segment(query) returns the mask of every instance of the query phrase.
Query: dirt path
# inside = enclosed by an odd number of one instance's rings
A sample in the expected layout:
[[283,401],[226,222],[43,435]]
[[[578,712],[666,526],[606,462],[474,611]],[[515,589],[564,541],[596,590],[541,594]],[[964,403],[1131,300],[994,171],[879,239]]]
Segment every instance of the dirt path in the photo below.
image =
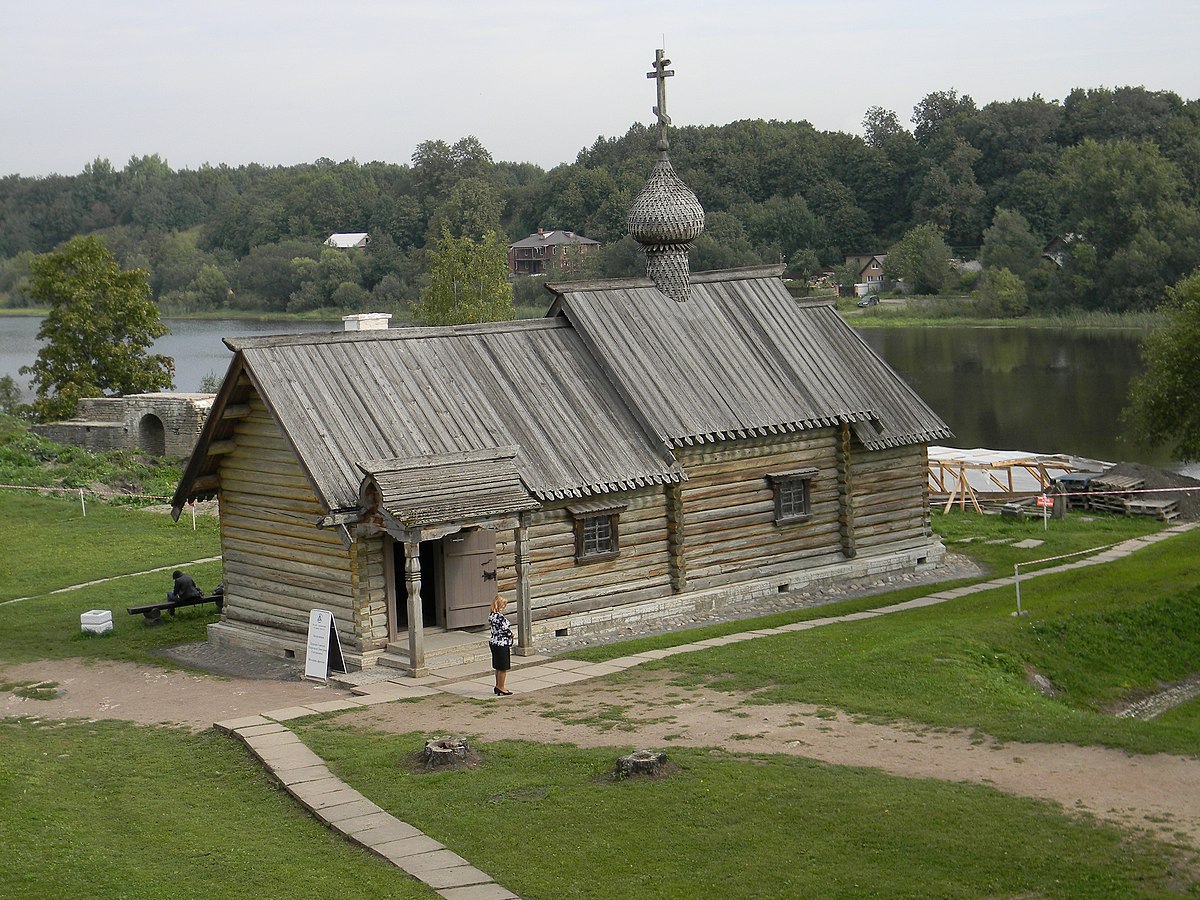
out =
[[227,678],[124,662],[86,662],[79,660],[43,661],[6,667],[0,671],[0,682],[55,682],[62,695],[53,700],[35,700],[0,692],[0,716],[30,716],[55,719],[117,719],[143,724],[172,724],[200,731],[220,720],[255,714],[267,709],[318,702],[344,696],[344,692],[312,682]]
[[[482,703],[444,694],[413,702],[385,704],[344,715],[343,722],[387,731],[474,736],[487,741],[509,738],[587,746],[634,746],[669,750],[673,746],[718,747],[732,752],[790,754],[841,764],[876,768],[896,775],[985,784],[1016,795],[1056,801],[1068,810],[1078,809],[1123,826],[1142,829],[1170,840],[1178,837],[1200,849],[1200,760],[1162,754],[1142,756],[1102,748],[1065,745],[1000,743],[961,732],[934,731],[920,726],[879,725],[856,722],[848,715],[801,704],[747,705],[737,695],[671,686],[666,672],[640,673],[539,691],[522,699],[518,677],[514,676],[515,697]],[[341,691],[306,682],[221,678],[117,662],[46,661],[9,667],[0,676],[4,681],[56,681],[63,694],[48,702],[0,694],[0,715],[52,718],[120,719],[145,724],[172,723],[202,731],[215,721],[343,696]]]
[[1059,802],[1066,810],[1078,809],[1123,826],[1143,829],[1170,840],[1177,836],[1200,849],[1200,761],[1166,754],[1138,755],[1103,748],[1050,744],[1003,744],[962,731],[936,731],[917,725],[905,726],[858,723],[846,714],[801,704],[744,705],[736,695],[670,686],[668,672],[640,672],[635,683],[607,680],[540,691],[535,695],[480,705],[445,696],[428,698],[422,702],[383,705],[344,715],[341,721],[387,731],[472,735],[484,740],[511,738],[587,746],[635,746],[669,751],[672,746],[718,747],[731,752],[791,754],[838,764],[871,767],[902,776],[986,784],[1007,793]]

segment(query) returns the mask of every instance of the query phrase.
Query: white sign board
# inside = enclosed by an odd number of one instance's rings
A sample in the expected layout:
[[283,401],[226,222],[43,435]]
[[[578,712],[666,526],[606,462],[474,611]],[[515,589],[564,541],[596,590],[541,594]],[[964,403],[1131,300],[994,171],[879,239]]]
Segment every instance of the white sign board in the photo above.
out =
[[332,613],[326,610],[312,609],[310,613],[305,662],[305,677],[326,681],[331,667],[339,671],[345,672],[344,663]]

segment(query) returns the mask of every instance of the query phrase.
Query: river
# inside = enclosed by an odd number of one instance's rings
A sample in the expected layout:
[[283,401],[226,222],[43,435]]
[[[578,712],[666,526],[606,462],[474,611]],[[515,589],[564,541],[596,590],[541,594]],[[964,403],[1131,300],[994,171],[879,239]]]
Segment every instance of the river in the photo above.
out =
[[[951,446],[1071,454],[1111,461],[1127,460],[1177,468],[1167,452],[1130,444],[1123,436],[1119,419],[1131,378],[1141,371],[1137,331],[956,327],[859,329],[861,336],[909,382],[956,433]],[[157,341],[153,350],[175,358],[177,390],[196,391],[207,374],[223,375],[233,354],[220,341],[225,336],[340,330],[341,321],[323,322],[165,319],[171,333]],[[33,362],[37,351],[38,317],[0,316],[0,374],[15,377],[29,396],[28,381],[17,369]]]

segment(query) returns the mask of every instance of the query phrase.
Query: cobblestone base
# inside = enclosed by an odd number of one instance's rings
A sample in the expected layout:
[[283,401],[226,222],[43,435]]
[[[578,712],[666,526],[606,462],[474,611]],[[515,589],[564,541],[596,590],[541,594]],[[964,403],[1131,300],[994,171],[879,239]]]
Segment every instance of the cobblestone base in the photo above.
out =
[[662,620],[643,627],[629,626],[605,635],[586,635],[575,638],[538,638],[538,651],[550,654],[559,653],[581,647],[610,643],[635,637],[662,634],[714,623],[743,620],[776,613],[814,607],[843,600],[856,598],[914,586],[926,585],[981,576],[983,572],[971,559],[948,551],[941,563],[925,571],[849,579],[781,594],[770,594],[714,610]]

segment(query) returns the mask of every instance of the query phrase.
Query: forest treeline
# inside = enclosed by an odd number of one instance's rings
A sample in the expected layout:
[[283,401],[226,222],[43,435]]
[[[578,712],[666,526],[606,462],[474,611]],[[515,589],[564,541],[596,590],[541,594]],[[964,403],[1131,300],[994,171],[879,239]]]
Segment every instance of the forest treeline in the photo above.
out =
[[[979,106],[954,90],[932,92],[917,105],[906,128],[895,111],[874,107],[866,111],[863,136],[815,130],[808,122],[745,120],[721,126],[683,127],[671,130],[671,162],[706,207],[707,227],[691,253],[693,271],[784,260],[798,275],[841,264],[848,253],[884,253],[908,234],[937,234],[955,254],[1010,270],[1035,308],[1145,309],[1157,307],[1167,286],[1200,265],[1200,103],[1169,92],[1128,87],[1073,90],[1062,102],[1033,97]],[[643,272],[639,252],[625,235],[625,213],[653,163],[656,130],[638,123],[622,137],[598,139],[572,162],[546,170],[530,163],[497,162],[474,136],[420,143],[409,164],[318,161],[295,166],[213,165],[175,171],[157,155],[133,158],[121,169],[99,158],[77,175],[0,178],[0,305],[25,306],[30,259],[79,234],[98,233],[123,265],[148,268],[153,295],[166,314],[227,309],[300,312],[318,309],[404,311],[417,300],[427,268],[426,245],[443,233],[477,238],[491,229],[516,240],[541,228],[570,230],[604,242],[604,250],[586,263],[587,275],[616,276]],[[364,253],[323,249],[322,240],[338,232],[369,231],[373,243]],[[1040,258],[1043,246],[1056,237],[1061,268]],[[517,284],[517,299],[531,294]]]

